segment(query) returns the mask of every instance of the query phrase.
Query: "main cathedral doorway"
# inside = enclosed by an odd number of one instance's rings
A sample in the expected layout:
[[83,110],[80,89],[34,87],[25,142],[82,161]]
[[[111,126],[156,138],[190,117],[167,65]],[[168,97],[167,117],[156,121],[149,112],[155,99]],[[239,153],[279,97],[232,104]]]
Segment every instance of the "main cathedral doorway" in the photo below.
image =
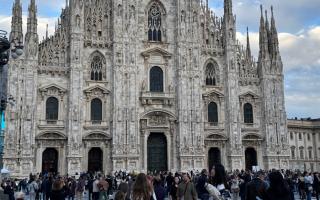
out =
[[250,147],[245,150],[245,159],[246,169],[249,170],[253,170],[252,168],[253,166],[257,166],[257,153],[255,149],[251,147]]
[[103,153],[101,149],[95,147],[90,150],[88,156],[88,171],[91,172],[100,172],[102,171],[103,161]]
[[221,154],[220,149],[215,147],[216,148],[210,148],[208,155],[208,160],[209,170],[211,170],[213,166],[217,164],[221,164]]
[[48,148],[43,152],[42,157],[42,172],[58,173],[58,151],[56,149],[52,148]]
[[165,135],[162,133],[151,133],[149,137],[148,136],[147,147],[147,161],[148,171],[154,172],[155,171],[166,171],[168,170],[167,163],[167,141]]

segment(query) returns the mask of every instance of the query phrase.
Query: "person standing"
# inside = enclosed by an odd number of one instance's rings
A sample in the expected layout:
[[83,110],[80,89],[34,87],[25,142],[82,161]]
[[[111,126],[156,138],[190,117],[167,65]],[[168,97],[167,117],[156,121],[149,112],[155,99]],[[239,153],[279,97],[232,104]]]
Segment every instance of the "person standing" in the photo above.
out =
[[102,177],[101,177],[99,182],[98,185],[100,191],[99,194],[99,200],[108,200],[108,194],[107,194],[109,186],[108,182]]
[[191,177],[186,173],[184,173],[183,176],[183,181],[179,184],[177,194],[177,199],[180,200],[197,200],[198,198],[196,190],[194,185],[191,181]]
[[170,200],[177,200],[177,194],[178,186],[180,182],[180,181],[179,177],[175,176],[174,179],[174,181],[170,189]]
[[75,178],[76,177],[71,177],[68,183],[69,193],[68,199],[70,200],[74,200],[76,194],[76,190],[77,184]]
[[311,175],[312,174],[310,174],[306,172],[304,174],[304,178],[305,188],[307,200],[311,200],[312,198],[313,186],[312,188],[313,182]]
[[264,181],[265,175],[263,171],[260,171],[256,173],[255,178],[254,178],[248,183],[246,187],[246,191],[245,200],[255,200],[258,198],[262,199],[266,196],[266,192],[268,187],[267,183]]
[[93,191],[92,198],[94,200],[98,200],[99,198],[99,191],[100,193],[98,185],[99,183],[99,179],[96,175],[95,179],[92,184],[92,193]]
[[196,187],[197,191],[197,192],[199,199],[204,200],[208,200],[209,198],[210,197],[208,192],[206,188],[205,189],[205,185],[208,181],[208,171],[205,169],[204,168],[201,172],[201,176],[198,179]]
[[1,186],[3,189],[4,190],[4,194],[8,195],[9,200],[13,200],[15,199],[14,196],[14,189],[13,182],[12,182],[9,180],[7,180],[7,181],[1,184]]
[[136,180],[133,185],[132,190],[132,194],[131,199],[134,200],[150,200],[153,195],[153,192],[152,185],[148,183],[147,177],[144,173],[140,173],[136,178]]
[[166,191],[165,193],[165,188],[163,187],[160,175],[157,175],[154,179],[154,192],[156,196],[156,199],[159,200],[164,200],[166,193],[165,195]]
[[83,177],[84,176],[80,176],[77,184],[76,191],[76,199],[78,200],[82,200],[83,198],[83,194],[85,186],[85,181]]
[[291,200],[290,190],[289,186],[284,179],[282,174],[278,171],[273,171],[275,172],[271,172],[268,177],[269,177],[270,186],[269,187],[267,190],[267,192],[262,194],[263,195],[261,199],[266,200]]
[[52,185],[52,190],[50,196],[50,200],[64,200],[65,198],[65,194],[63,189],[64,185],[63,181],[59,179],[58,179],[54,181]]
[[27,187],[28,187],[29,195],[29,199],[31,200],[35,200],[37,189],[38,191],[38,185],[36,181],[35,180],[34,176],[30,176],[32,177],[30,178],[29,183]]
[[316,198],[316,200],[319,200],[320,186],[319,172],[318,174],[317,172],[315,173],[314,174],[313,187],[315,192]]
[[238,200],[239,196],[240,188],[239,186],[241,181],[237,174],[234,174],[231,179],[231,186],[232,200]]

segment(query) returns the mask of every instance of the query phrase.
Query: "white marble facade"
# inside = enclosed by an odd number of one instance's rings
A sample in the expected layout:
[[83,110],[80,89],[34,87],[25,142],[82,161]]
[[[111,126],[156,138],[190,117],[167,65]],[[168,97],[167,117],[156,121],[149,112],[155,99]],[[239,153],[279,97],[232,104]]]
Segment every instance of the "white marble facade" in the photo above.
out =
[[[88,170],[89,151],[94,147],[102,151],[102,170],[106,173],[121,169],[141,171],[147,171],[154,160],[149,155],[157,155],[148,144],[151,135],[163,136],[166,149],[161,154],[166,169],[179,171],[209,167],[209,162],[216,162],[218,156],[227,169],[244,169],[249,158],[245,153],[248,148],[256,153],[257,164],[261,169],[280,168],[288,168],[290,155],[284,99],[283,68],[279,51],[278,39],[273,13],[270,21],[261,14],[260,21],[260,49],[258,62],[251,55],[249,37],[247,46],[243,47],[236,39],[236,19],[232,12],[232,0],[225,0],[223,18],[216,17],[208,7],[208,3],[197,0],[103,0],[69,0],[59,19],[53,36],[47,36],[40,44],[37,32],[37,10],[34,0],[30,1],[27,33],[23,40],[20,0],[15,0],[10,40],[13,44],[24,40],[25,54],[17,60],[11,60],[8,81],[8,93],[16,99],[15,105],[9,105],[6,112],[7,124],[5,143],[4,165],[17,176],[23,176],[31,172],[39,172],[43,169],[44,151],[49,148],[57,153],[57,170],[62,174],[71,174]],[[47,103],[49,98],[58,102],[58,112],[53,121],[48,118]],[[92,120],[92,101],[99,98],[101,106],[101,120]],[[246,106],[251,106],[252,114],[245,115]],[[153,69],[158,71],[158,76],[151,76]],[[208,113],[208,107],[213,106],[215,111]],[[217,154],[210,154],[212,148],[216,148]]]

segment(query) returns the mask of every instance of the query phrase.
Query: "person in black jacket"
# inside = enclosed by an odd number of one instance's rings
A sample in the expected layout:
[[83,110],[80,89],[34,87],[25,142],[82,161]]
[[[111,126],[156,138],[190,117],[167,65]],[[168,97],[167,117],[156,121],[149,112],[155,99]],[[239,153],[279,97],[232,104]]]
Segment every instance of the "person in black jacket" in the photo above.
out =
[[316,197],[317,200],[319,200],[320,186],[319,172],[318,174],[317,172],[315,173],[314,174],[313,186]]
[[54,181],[52,185],[52,190],[50,196],[50,200],[64,200],[65,198],[65,193],[63,189],[64,184],[62,180],[58,179]]
[[266,200],[289,200],[291,199],[289,186],[288,185],[285,181],[282,174],[278,171],[274,171],[269,174],[270,187],[268,189],[266,195],[261,199]]
[[5,183],[1,184],[1,186],[3,189],[4,190],[4,194],[8,195],[9,199],[9,200],[13,200],[15,199],[14,196],[14,183],[9,180],[8,179]]
[[268,187],[266,182],[264,180],[265,176],[264,172],[260,171],[256,173],[256,177],[254,178],[248,183],[246,187],[246,191],[245,200],[256,200],[258,196],[258,198],[263,199],[264,196],[266,196],[267,187]]
[[205,189],[205,185],[208,181],[208,173],[206,169],[203,169],[196,185],[196,189],[198,194],[198,198],[202,200],[208,200],[209,198],[210,197],[208,192],[206,188]]

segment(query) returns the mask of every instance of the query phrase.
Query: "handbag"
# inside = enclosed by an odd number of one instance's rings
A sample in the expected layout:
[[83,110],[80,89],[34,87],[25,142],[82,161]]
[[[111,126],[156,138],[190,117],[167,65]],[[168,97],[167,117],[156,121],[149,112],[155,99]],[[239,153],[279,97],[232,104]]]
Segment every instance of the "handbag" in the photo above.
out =
[[206,182],[205,187],[209,194],[213,199],[214,200],[222,200],[221,194],[220,193],[217,188],[212,185],[208,183],[207,184]]

